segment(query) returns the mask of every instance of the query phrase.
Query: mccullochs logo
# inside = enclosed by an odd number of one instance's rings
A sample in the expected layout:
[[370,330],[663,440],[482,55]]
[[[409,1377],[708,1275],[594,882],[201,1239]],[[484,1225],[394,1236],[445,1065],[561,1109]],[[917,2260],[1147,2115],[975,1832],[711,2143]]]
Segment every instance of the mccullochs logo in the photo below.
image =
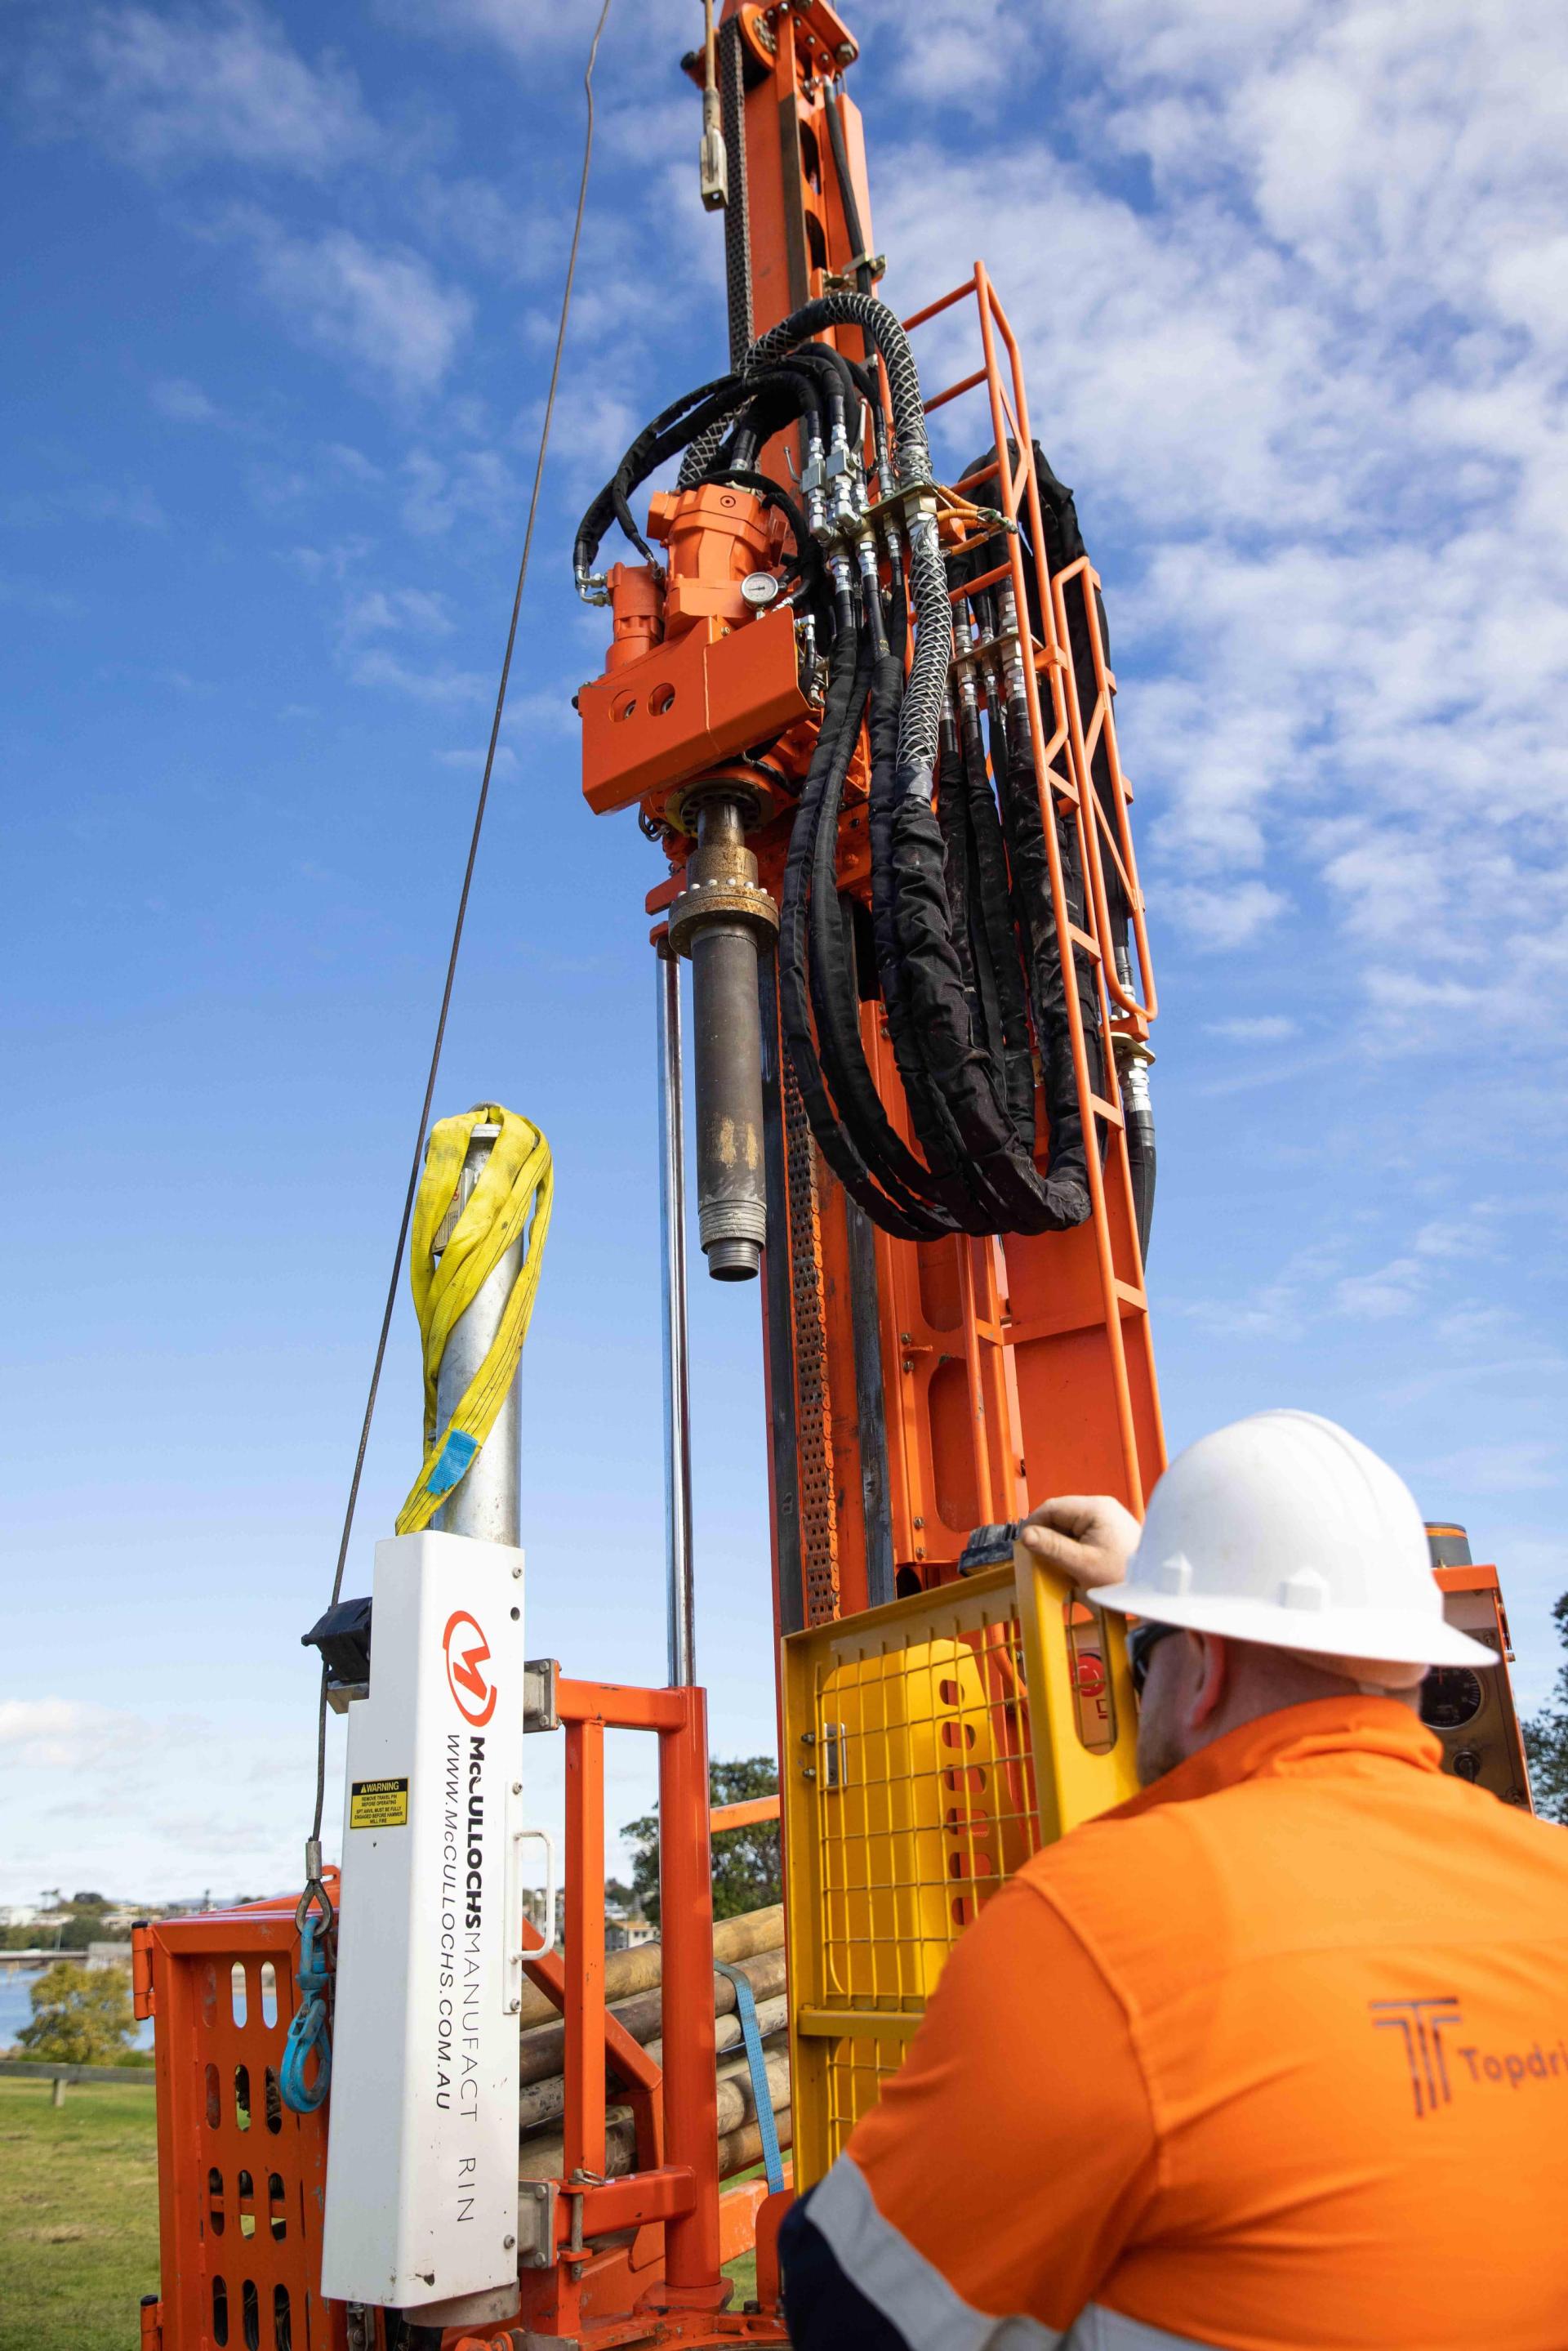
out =
[[491,1719],[497,1702],[497,1687],[483,1670],[491,1657],[490,1646],[475,1617],[462,1609],[451,1614],[442,1638],[449,1687],[460,1711],[475,1729],[483,1728]]

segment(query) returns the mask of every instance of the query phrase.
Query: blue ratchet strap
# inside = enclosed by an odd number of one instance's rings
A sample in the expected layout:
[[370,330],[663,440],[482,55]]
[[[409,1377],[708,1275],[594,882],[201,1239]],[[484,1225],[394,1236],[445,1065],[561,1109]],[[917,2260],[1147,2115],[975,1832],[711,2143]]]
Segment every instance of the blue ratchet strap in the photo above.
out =
[[785,2186],[771,2091],[752,1984],[738,1966],[714,1960],[714,1973],[727,1977],[735,1988],[737,2013],[740,2017],[769,2190],[776,2193]]
[[[307,1914],[301,1923],[301,1949],[296,1979],[302,2000],[290,2023],[277,2080],[282,2102],[297,2114],[314,2112],[325,2101],[330,2082],[331,2050],[327,2026],[327,1990],[330,1973],[326,1955],[317,1956],[316,1949],[317,1918]],[[313,2084],[306,2082],[306,2066],[313,2048],[317,2053],[317,2071]]]

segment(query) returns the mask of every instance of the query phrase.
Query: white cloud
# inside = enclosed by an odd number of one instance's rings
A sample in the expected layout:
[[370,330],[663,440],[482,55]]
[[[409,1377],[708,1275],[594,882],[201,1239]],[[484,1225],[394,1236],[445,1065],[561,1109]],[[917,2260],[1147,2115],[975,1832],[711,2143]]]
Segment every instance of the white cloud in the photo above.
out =
[[901,94],[950,111],[955,107],[974,114],[987,110],[1004,87],[1011,57],[1018,56],[1017,44],[1038,33],[1037,18],[1003,0],[926,0],[919,9],[909,9],[906,0],[862,0],[853,14],[863,46],[890,63],[894,86]]
[[1212,952],[1229,951],[1246,945],[1266,928],[1289,903],[1282,893],[1258,880],[1209,883],[1168,881],[1161,895],[1161,906],[1185,924],[1196,946]]
[[1558,1485],[1560,1478],[1561,1446],[1547,1439],[1522,1438],[1459,1447],[1449,1453],[1432,1468],[1453,1487],[1491,1494],[1542,1489]]
[[489,449],[462,451],[451,457],[439,457],[427,448],[417,447],[407,454],[401,470],[407,486],[401,512],[406,527],[418,537],[443,536],[464,515],[482,516],[493,522],[509,520],[520,495],[508,465]]
[[1285,1041],[1299,1033],[1299,1023],[1289,1016],[1274,1014],[1253,1016],[1240,1016],[1205,1024],[1205,1033],[1231,1042],[1241,1044],[1262,1044]]
[[479,702],[493,695],[494,684],[476,672],[421,671],[384,648],[375,648],[357,655],[349,664],[349,675],[357,684],[391,690],[421,701],[443,706]]
[[[1231,1340],[1296,1339],[1330,1322],[1391,1323],[1420,1310],[1427,1326],[1450,1344],[1473,1350],[1477,1344],[1493,1345],[1513,1319],[1506,1311],[1469,1301],[1442,1312],[1442,1290],[1451,1260],[1470,1253],[1468,1226],[1434,1219],[1420,1229],[1412,1247],[1368,1271],[1347,1270],[1354,1246],[1352,1238],[1324,1239],[1292,1252],[1276,1274],[1238,1296],[1175,1300],[1175,1308],[1208,1332]],[[1484,1374],[1500,1380],[1512,1367],[1491,1364]],[[1468,1369],[1477,1378],[1484,1372],[1472,1359]],[[1441,1367],[1436,1375],[1447,1381],[1452,1368]],[[1556,1368],[1532,1359],[1530,1369]]]
[[1418,1228],[1412,1246],[1420,1256],[1448,1259],[1485,1257],[1494,1253],[1496,1243],[1488,1223],[1492,1211],[1483,1203],[1464,1218],[1446,1217],[1428,1220]]
[[383,469],[377,465],[357,448],[346,444],[333,443],[326,445],[322,454],[334,471],[362,486],[370,487],[385,479]]
[[160,381],[151,387],[149,396],[152,405],[164,416],[174,423],[217,423],[223,422],[223,413],[200,385],[182,377]]
[[388,632],[409,632],[430,636],[446,636],[453,632],[456,624],[452,619],[446,597],[436,591],[408,588],[368,590],[350,599],[343,618],[343,632],[350,640]]
[[36,487],[9,498],[0,509],[0,520],[15,528],[47,528],[67,518],[115,524],[139,529],[163,530],[169,521],[154,492],[144,484],[113,485],[79,480]]
[[408,249],[372,246],[349,231],[336,228],[315,237],[292,235],[275,219],[251,207],[231,214],[226,225],[251,246],[263,290],[300,338],[350,360],[381,388],[405,397],[430,393],[442,382],[472,321],[473,304],[463,289],[443,285],[424,258]]
[[372,543],[367,538],[351,536],[324,548],[298,545],[287,550],[280,559],[306,578],[315,581],[327,577],[340,582],[370,550]]
[[[89,1884],[118,1896],[155,1902],[196,1894],[210,1878],[222,1895],[270,1890],[294,1883],[299,1859],[295,1823],[306,1813],[312,1758],[306,1719],[300,1714],[298,1745],[279,1762],[277,1741],[189,1716],[122,1708],[51,1695],[0,1704],[0,1898],[35,1897],[41,1886]],[[336,1816],[335,1792],[329,1787],[327,1818]],[[265,1785],[267,1802],[257,1807],[257,1785]],[[340,1735],[333,1730],[334,1766]]]
[[86,609],[79,600],[68,592],[22,579],[0,577],[0,603],[37,615],[64,618],[78,616]]
[[163,12],[142,6],[102,7],[82,17],[61,15],[29,66],[26,89],[46,125],[81,128],[140,167],[154,170],[188,167],[215,159],[321,175],[369,147],[376,137],[352,75],[328,51],[313,67],[295,49],[279,22],[252,0],[219,0],[219,5]]
[[[433,754],[439,764],[476,778],[483,775],[487,747],[480,745],[470,748],[441,750]],[[496,775],[509,772],[517,767],[516,755],[506,744],[498,744],[493,771]]]
[[57,1771],[92,1768],[147,1751],[156,1740],[153,1726],[133,1713],[57,1696],[40,1698],[0,1700],[0,1750],[8,1754],[16,1768]]
[[[1310,901],[1333,985],[1362,992],[1357,1043],[1382,1049],[1563,1034],[1568,1019],[1568,756],[1558,718],[1568,687],[1568,430],[1559,392],[1568,355],[1568,87],[1561,11],[1541,0],[1438,0],[1423,10],[1271,0],[1115,0],[1098,11],[1033,10],[1033,37],[1061,43],[1070,102],[1047,139],[966,162],[934,145],[880,159],[876,233],[901,265],[891,299],[904,310],[961,279],[982,251],[1028,357],[1034,426],[1077,498],[1090,547],[1137,550],[1103,566],[1124,696],[1118,716],[1154,902],[1208,947],[1248,947]],[[924,336],[933,383],[968,371],[955,312]],[[940,429],[950,456],[981,445],[984,428],[957,402]],[[1152,179],[1156,202],[1125,195],[1127,164]]]
[[1335,1286],[1334,1296],[1334,1310],[1342,1316],[1358,1321],[1384,1321],[1407,1314],[1421,1301],[1426,1281],[1425,1270],[1416,1257],[1399,1257],[1374,1272],[1343,1278]]

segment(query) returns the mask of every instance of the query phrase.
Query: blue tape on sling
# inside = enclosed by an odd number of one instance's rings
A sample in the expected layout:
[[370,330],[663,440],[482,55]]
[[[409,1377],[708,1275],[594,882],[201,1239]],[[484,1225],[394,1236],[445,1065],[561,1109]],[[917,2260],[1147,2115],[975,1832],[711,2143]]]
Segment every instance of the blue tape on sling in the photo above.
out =
[[450,1433],[428,1479],[428,1491],[433,1495],[444,1495],[459,1483],[480,1447],[477,1440],[469,1435],[454,1430]]
[[752,1985],[738,1966],[714,1960],[714,1972],[727,1977],[735,1988],[737,2013],[740,2017],[769,2190],[776,2193],[784,2188],[784,2180],[774,2106]]

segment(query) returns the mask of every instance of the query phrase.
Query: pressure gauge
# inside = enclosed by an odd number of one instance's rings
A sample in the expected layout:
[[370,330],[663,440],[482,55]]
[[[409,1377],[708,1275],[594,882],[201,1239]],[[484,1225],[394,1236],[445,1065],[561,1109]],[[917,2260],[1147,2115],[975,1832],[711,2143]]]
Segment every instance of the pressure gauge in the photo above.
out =
[[1435,1667],[1428,1676],[1421,1690],[1420,1715],[1429,1727],[1438,1730],[1456,1730],[1471,1721],[1480,1712],[1484,1701],[1484,1690],[1477,1674],[1465,1667]]
[[741,593],[746,603],[754,610],[760,611],[768,608],[776,601],[780,591],[780,582],[774,575],[762,570],[747,575],[741,583]]

